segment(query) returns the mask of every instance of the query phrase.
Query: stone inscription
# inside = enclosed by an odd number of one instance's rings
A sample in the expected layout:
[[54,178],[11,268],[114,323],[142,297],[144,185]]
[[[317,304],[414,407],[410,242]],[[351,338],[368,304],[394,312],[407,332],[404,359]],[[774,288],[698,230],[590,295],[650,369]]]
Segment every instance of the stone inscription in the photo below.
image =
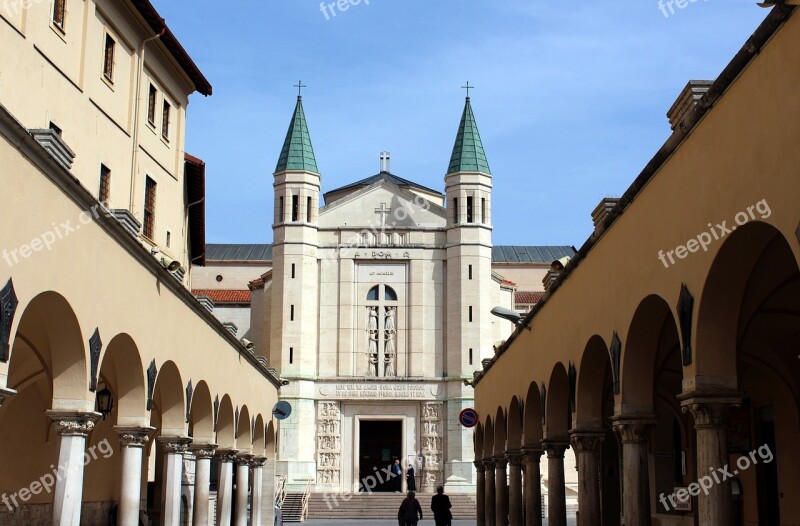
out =
[[430,390],[432,387],[424,384],[417,385],[411,384],[390,384],[368,383],[364,384],[356,383],[340,383],[332,386],[328,389],[329,393],[323,393],[336,398],[353,399],[424,399],[432,397]]

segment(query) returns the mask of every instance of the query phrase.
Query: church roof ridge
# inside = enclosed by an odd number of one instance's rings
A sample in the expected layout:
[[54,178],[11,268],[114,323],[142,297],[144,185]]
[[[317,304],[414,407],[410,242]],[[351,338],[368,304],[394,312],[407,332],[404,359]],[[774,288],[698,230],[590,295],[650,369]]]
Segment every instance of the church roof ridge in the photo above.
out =
[[462,172],[479,172],[491,175],[490,169],[472,108],[469,95],[466,99],[464,109],[458,131],[452,152],[447,174]]
[[389,172],[381,172],[374,175],[338,188],[325,192],[323,196],[327,205],[329,205],[328,200],[328,196],[346,190],[369,186],[383,180],[390,182],[401,188],[406,187],[416,188],[423,191],[433,193],[439,196],[445,195],[439,191],[414,182],[396,175]]
[[319,173],[302,103],[302,97],[298,96],[296,105],[276,168],[275,173],[291,170]]

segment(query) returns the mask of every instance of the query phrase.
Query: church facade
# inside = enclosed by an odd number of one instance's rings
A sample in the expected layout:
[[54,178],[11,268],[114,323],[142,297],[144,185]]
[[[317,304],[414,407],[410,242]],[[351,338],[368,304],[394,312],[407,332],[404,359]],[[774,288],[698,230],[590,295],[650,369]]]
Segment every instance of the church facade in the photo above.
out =
[[[228,246],[223,250],[209,248],[205,277],[196,275],[195,292],[220,300],[240,286],[248,272],[258,278],[249,283],[250,298],[241,299],[239,315],[233,305],[217,314],[240,320],[249,307],[250,325],[236,336],[244,337],[288,385],[281,388],[281,398],[291,403],[293,415],[279,425],[277,473],[286,477],[288,488],[298,490],[310,484],[315,491],[390,491],[396,489],[383,470],[399,459],[404,472],[413,464],[417,488],[429,493],[442,483],[450,493],[475,492],[472,432],[459,424],[459,413],[473,404],[473,388],[467,385],[484,360],[493,357],[495,344],[513,331],[513,324],[490,315],[494,306],[514,308],[519,286],[502,274],[504,266],[519,281],[532,281],[542,290],[541,279],[552,261],[574,254],[573,247],[492,247],[492,177],[470,103],[467,98],[442,192],[393,175],[388,152],[381,153],[380,173],[350,185],[323,193],[301,97],[298,100],[274,176],[275,215],[272,246]],[[216,264],[214,253],[229,252]]]

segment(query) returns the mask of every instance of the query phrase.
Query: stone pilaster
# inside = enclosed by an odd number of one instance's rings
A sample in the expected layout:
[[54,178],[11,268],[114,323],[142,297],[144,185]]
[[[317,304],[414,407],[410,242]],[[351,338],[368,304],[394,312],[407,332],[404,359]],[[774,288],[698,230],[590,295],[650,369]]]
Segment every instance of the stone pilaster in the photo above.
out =
[[522,451],[525,468],[524,498],[525,514],[525,526],[542,526],[542,505],[541,482],[541,472],[540,463],[542,454],[542,450],[538,448],[523,447]]
[[483,461],[483,465],[485,472],[485,490],[484,494],[485,498],[485,522],[486,526],[495,526],[496,514],[496,497],[495,474],[495,465],[492,459]]
[[80,524],[84,468],[84,455],[88,434],[95,428],[95,423],[101,415],[94,412],[70,412],[48,411],[47,415],[50,419],[59,437],[59,444],[58,471],[65,475],[57,477],[55,492],[53,500],[53,516],[52,525],[57,526],[71,526]]
[[570,433],[570,443],[577,457],[578,469],[578,495],[580,526],[600,526],[601,522],[600,467],[600,458],[601,446],[606,434],[601,430],[577,430]]
[[507,451],[506,456],[508,460],[508,468],[509,472],[508,477],[509,482],[508,499],[508,521],[511,526],[523,526],[523,507],[522,480],[523,458],[522,452],[517,450]]
[[217,445],[207,444],[197,444],[192,446],[191,449],[195,457],[195,483],[192,522],[193,526],[208,526],[209,520],[210,493],[211,461],[215,454]]
[[570,444],[565,440],[544,440],[542,443],[548,459],[548,506],[549,526],[566,526],[566,501],[565,484],[564,461],[564,453]]
[[623,415],[612,418],[613,427],[620,437],[622,444],[623,454],[622,462],[623,470],[622,474],[623,490],[622,500],[623,514],[626,526],[645,526],[650,524],[650,497],[648,459],[647,457],[650,435],[656,421],[651,415]]
[[142,475],[142,463],[144,449],[149,442],[150,434],[156,429],[151,427],[115,427],[122,450],[122,472],[120,484],[120,493],[118,509],[118,525],[123,526],[139,526],[139,514],[141,499]]
[[324,487],[327,492],[332,488],[339,489],[341,481],[341,416],[338,402],[318,402],[317,427],[317,485]]
[[425,458],[421,487],[421,491],[431,493],[436,492],[436,487],[443,483],[443,439],[441,431],[442,426],[443,406],[442,402],[426,402],[421,405],[422,447],[422,452]]
[[[741,404],[741,394],[734,392],[711,393],[691,392],[680,395],[682,410],[691,413],[695,423],[697,450],[697,475],[699,480],[728,465],[729,459],[727,448],[727,419],[730,409]],[[698,497],[698,519],[700,524],[731,524],[732,516],[731,487],[729,478],[721,475],[719,483],[715,482],[707,492],[701,492]]]
[[486,487],[485,482],[485,472],[483,462],[482,460],[475,460],[474,464],[476,468],[476,526],[485,526],[485,498],[486,500],[485,491]]

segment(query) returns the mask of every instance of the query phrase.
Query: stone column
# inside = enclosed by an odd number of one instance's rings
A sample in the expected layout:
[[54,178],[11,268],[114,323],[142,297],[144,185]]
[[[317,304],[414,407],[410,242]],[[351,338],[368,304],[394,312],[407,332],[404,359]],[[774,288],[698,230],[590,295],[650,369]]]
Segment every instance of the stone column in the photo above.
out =
[[507,468],[508,462],[505,456],[495,456],[493,459],[495,466],[495,497],[496,501],[495,514],[495,526],[508,526],[508,487]]
[[158,437],[156,442],[160,445],[163,456],[163,477],[161,507],[161,526],[180,526],[181,495],[183,474],[183,462],[184,454],[187,450],[190,439],[185,437]]
[[571,445],[576,454],[578,466],[578,492],[579,526],[601,526],[601,503],[599,470],[600,466],[600,455],[601,445],[606,435],[602,430],[592,431],[583,431],[577,430],[570,433]]
[[242,455],[236,457],[235,461],[236,465],[236,491],[235,495],[236,503],[235,507],[234,526],[248,526],[247,522],[250,465],[253,455]]
[[544,440],[543,446],[547,454],[548,462],[548,526],[567,526],[566,508],[565,477],[564,470],[564,454],[569,445],[567,441],[553,440]]
[[215,453],[216,445],[198,445],[190,447],[195,457],[195,483],[192,522],[193,526],[209,526],[210,491],[210,480],[211,460]]
[[474,464],[476,468],[476,526],[486,526],[485,515],[485,498],[486,500],[485,491],[485,469],[482,460],[475,460]]
[[123,526],[138,526],[141,500],[143,451],[149,441],[149,435],[156,429],[151,427],[125,427],[117,426],[115,428],[119,435],[122,457],[121,487],[118,508],[118,525]]
[[57,477],[56,486],[53,500],[52,521],[52,526],[78,526],[80,522],[84,467],[84,456],[86,448],[86,440],[88,435],[94,427],[97,420],[101,415],[94,412],[70,412],[46,411],[59,437],[58,473],[63,475]]
[[231,524],[232,512],[232,490],[233,464],[235,460],[237,451],[233,450],[218,450],[217,455],[219,463],[219,477],[217,497],[216,526],[228,526]]
[[252,469],[252,488],[251,521],[251,526],[263,526],[262,509],[264,499],[263,490],[263,470],[267,459],[262,457],[258,457],[253,459],[251,463]]
[[626,526],[645,526],[650,524],[650,499],[648,457],[649,436],[656,420],[651,416],[627,416],[623,415],[612,418],[614,430],[619,434],[622,444],[622,460],[623,472],[621,476],[623,484],[622,504],[624,521]]
[[493,460],[485,460],[483,464],[485,471],[485,490],[484,494],[485,500],[484,512],[485,520],[485,526],[495,526],[496,512],[496,497],[495,474],[495,466]]
[[522,484],[522,452],[517,450],[506,452],[509,468],[508,515],[508,521],[511,526],[523,526],[523,507]]
[[706,395],[702,393],[687,393],[680,396],[683,411],[691,413],[695,421],[697,457],[697,476],[699,481],[713,479],[709,492],[701,491],[698,497],[698,524],[716,524],[725,525],[732,524],[732,510],[730,477],[717,471],[730,463],[727,447],[727,417],[731,408],[741,403],[741,395],[732,392]]
[[525,470],[524,498],[525,514],[525,526],[542,526],[542,505],[540,461],[542,453],[542,449],[537,448],[522,447]]

